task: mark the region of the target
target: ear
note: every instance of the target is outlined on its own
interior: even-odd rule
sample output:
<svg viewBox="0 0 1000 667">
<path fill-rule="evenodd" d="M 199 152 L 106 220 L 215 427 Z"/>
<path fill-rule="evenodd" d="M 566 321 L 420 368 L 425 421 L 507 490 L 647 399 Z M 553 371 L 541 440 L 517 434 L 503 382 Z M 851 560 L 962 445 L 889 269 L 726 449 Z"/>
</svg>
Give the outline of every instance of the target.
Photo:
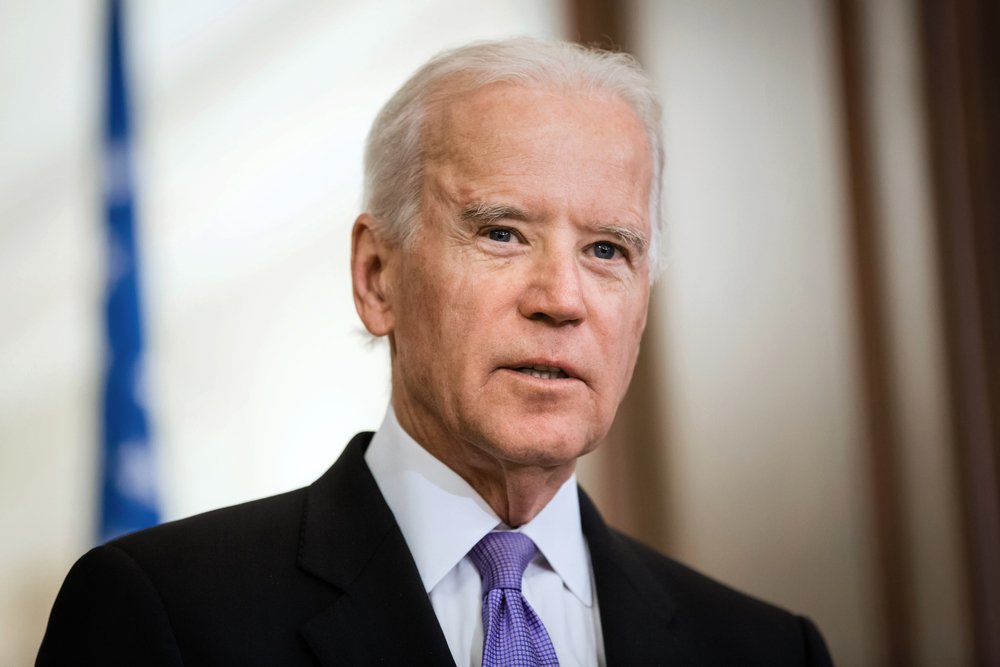
<svg viewBox="0 0 1000 667">
<path fill-rule="evenodd" d="M 396 254 L 396 246 L 386 241 L 376 228 L 377 221 L 367 213 L 362 213 L 355 221 L 352 232 L 351 261 L 353 292 L 356 309 L 367 330 L 375 336 L 383 336 L 391 333 L 394 328 L 394 318 L 391 306 L 391 277 L 394 266 L 392 262 Z"/>
</svg>

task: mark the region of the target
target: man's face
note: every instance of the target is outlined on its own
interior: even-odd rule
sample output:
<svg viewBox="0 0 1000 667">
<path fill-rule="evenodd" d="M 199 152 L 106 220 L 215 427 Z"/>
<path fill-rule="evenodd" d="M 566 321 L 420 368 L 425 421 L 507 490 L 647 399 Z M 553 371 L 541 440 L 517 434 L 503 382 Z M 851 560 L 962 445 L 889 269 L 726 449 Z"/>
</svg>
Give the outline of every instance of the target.
<svg viewBox="0 0 1000 667">
<path fill-rule="evenodd" d="M 386 266 L 392 315 L 393 365 L 393 405 L 402 425 L 417 440 L 456 470 L 518 465 L 565 466 L 594 447 L 607 432 L 630 381 L 646 319 L 648 298 L 650 151 L 640 122 L 625 103 L 612 97 L 596 97 L 496 84 L 442 103 L 429 114 L 424 142 L 428 154 L 422 196 L 422 217 L 411 246 L 396 251 Z"/>
</svg>

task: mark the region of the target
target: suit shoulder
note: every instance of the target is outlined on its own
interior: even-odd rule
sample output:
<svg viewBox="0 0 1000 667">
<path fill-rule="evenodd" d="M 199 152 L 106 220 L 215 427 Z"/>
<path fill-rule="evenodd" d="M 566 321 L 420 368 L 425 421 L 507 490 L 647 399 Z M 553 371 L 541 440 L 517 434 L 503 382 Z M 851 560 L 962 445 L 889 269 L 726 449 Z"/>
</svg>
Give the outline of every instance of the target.
<svg viewBox="0 0 1000 667">
<path fill-rule="evenodd" d="M 703 637 L 707 644 L 725 637 L 725 641 L 718 641 L 712 650 L 722 651 L 717 659 L 723 662 L 738 658 L 746 664 L 748 655 L 768 656 L 763 664 L 781 664 L 786 658 L 790 664 L 831 665 L 828 650 L 820 633 L 809 619 L 737 590 L 669 557 L 622 533 L 614 531 L 674 602 L 678 611 L 676 621 L 694 635 Z M 782 647 L 780 654 L 773 652 L 776 647 Z M 722 655 L 731 650 L 733 655 Z"/>
<path fill-rule="evenodd" d="M 180 665 L 181 659 L 172 627 L 159 592 L 139 566 L 124 552 L 112 546 L 104 545 L 93 549 L 79 559 L 68 574 L 54 604 L 46 631 L 36 660 L 37 665 L 80 664 L 82 655 L 94 664 L 125 664 Z M 116 636 L 116 642 L 107 642 L 108 636 Z"/>
<path fill-rule="evenodd" d="M 152 575 L 158 572 L 209 572 L 234 568 L 241 569 L 251 564 L 269 561 L 268 554 L 277 557 L 278 550 L 285 553 L 298 542 L 305 499 L 305 488 L 286 493 L 210 511 L 160 525 L 123 536 L 108 543 L 126 554 Z"/>
<path fill-rule="evenodd" d="M 108 542 L 128 552 L 144 548 L 147 544 L 178 540 L 186 540 L 196 536 L 199 540 L 209 536 L 225 540 L 227 536 L 242 535 L 247 536 L 260 532 L 270 532 L 278 525 L 294 523 L 297 531 L 299 515 L 302 511 L 305 493 L 305 489 L 299 489 L 285 493 L 204 512 L 125 535 Z"/>
<path fill-rule="evenodd" d="M 731 587 L 657 551 L 641 542 L 625 534 L 615 531 L 627 544 L 643 564 L 669 591 L 679 604 L 690 601 L 715 602 L 736 612 L 743 611 L 748 613 L 783 616 L 788 616 L 789 612 Z"/>
</svg>

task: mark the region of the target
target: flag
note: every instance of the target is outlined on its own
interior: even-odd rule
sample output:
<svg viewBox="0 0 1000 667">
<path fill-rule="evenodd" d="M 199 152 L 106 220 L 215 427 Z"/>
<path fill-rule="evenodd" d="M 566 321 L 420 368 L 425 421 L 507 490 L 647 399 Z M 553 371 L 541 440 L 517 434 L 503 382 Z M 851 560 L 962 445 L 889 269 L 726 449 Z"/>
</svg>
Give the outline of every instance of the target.
<svg viewBox="0 0 1000 667">
<path fill-rule="evenodd" d="M 108 13 L 106 64 L 106 99 L 103 150 L 104 198 L 107 250 L 105 309 L 106 338 L 102 433 L 102 470 L 99 538 L 102 542 L 122 534 L 153 525 L 158 521 L 157 497 L 150 431 L 145 402 L 143 363 L 143 330 L 135 223 L 135 205 L 121 0 L 111 0 Z"/>
</svg>

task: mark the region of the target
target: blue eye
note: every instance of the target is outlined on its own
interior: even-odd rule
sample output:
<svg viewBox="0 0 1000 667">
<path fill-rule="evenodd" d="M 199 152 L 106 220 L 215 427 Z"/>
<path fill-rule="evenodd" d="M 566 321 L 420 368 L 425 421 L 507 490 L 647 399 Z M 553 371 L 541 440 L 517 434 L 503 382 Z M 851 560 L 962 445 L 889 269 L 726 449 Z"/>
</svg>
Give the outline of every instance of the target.
<svg viewBox="0 0 1000 667">
<path fill-rule="evenodd" d="M 617 248 L 613 244 L 605 242 L 598 242 L 593 245 L 593 250 L 595 257 L 602 259 L 612 259 L 616 256 Z"/>
<path fill-rule="evenodd" d="M 494 229 L 489 231 L 488 237 L 492 240 L 506 243 L 511 241 L 512 235 L 511 231 L 506 229 Z"/>
</svg>

